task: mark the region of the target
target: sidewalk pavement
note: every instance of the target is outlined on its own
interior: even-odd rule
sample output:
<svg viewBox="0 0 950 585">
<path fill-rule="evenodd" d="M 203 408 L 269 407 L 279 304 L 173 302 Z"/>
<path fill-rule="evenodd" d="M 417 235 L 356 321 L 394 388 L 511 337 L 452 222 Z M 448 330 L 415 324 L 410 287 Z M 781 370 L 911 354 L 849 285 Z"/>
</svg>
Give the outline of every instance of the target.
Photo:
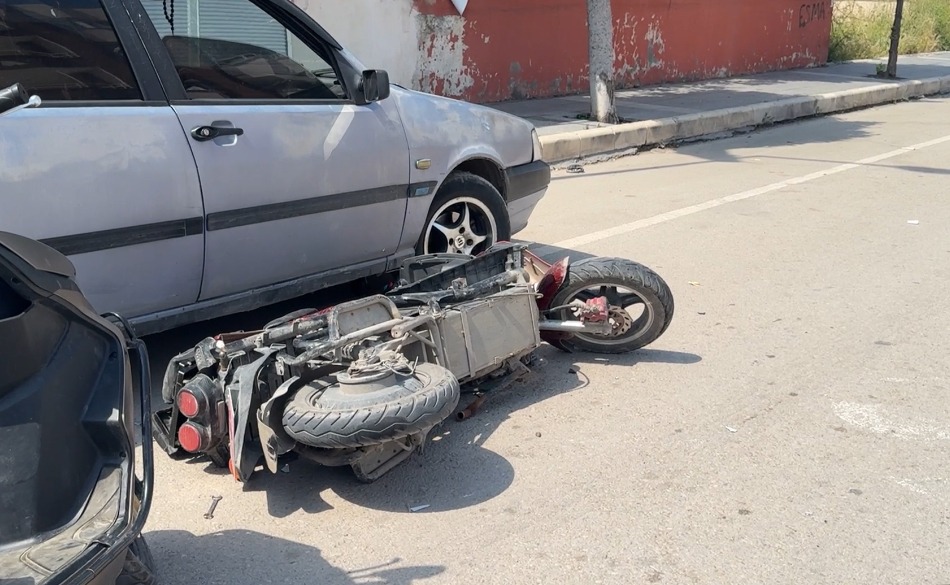
<svg viewBox="0 0 950 585">
<path fill-rule="evenodd" d="M 523 117 L 536 125 L 542 142 L 545 161 L 554 163 L 691 139 L 714 137 L 718 134 L 821 114 L 827 114 L 914 98 L 950 92 L 950 52 L 900 56 L 897 81 L 875 77 L 877 64 L 887 60 L 866 60 L 834 64 L 822 67 L 784 71 L 693 83 L 661 85 L 616 92 L 616 106 L 623 123 L 615 125 L 600 124 L 583 119 L 589 112 L 589 97 L 585 95 L 501 103 L 493 105 L 497 109 Z"/>
</svg>

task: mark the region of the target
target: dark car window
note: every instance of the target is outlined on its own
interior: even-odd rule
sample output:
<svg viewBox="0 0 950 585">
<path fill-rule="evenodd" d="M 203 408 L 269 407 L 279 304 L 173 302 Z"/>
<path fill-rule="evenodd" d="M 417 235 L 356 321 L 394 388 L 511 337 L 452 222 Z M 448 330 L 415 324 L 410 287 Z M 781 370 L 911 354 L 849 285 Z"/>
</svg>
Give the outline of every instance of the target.
<svg viewBox="0 0 950 585">
<path fill-rule="evenodd" d="M 18 82 L 45 100 L 138 100 L 142 98 L 131 68 L 110 21 L 98 0 L 0 0 L 0 89 Z"/>
<path fill-rule="evenodd" d="M 143 4 L 173 62 L 190 99 L 254 99 L 258 100 L 313 99 L 337 100 L 346 98 L 346 94 L 331 63 L 331 59 L 322 47 L 316 47 L 322 56 L 276 19 L 249 0 L 143 0 Z"/>
</svg>

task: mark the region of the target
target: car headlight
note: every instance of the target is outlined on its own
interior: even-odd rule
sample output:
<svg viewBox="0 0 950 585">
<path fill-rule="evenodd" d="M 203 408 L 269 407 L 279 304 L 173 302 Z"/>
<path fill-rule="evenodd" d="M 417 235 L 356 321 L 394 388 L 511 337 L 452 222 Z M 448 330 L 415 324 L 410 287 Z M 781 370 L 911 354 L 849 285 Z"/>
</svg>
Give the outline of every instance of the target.
<svg viewBox="0 0 950 585">
<path fill-rule="evenodd" d="M 533 150 L 532 162 L 537 161 L 543 160 L 543 148 L 538 134 L 536 129 L 532 129 L 531 136 L 532 134 Z"/>
</svg>

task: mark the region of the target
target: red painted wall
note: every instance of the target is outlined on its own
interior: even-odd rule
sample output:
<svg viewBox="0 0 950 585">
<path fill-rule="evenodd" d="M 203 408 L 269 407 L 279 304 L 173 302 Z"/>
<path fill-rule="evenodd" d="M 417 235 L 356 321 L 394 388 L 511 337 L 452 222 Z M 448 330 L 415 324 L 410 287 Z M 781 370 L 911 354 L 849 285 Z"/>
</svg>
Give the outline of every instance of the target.
<svg viewBox="0 0 950 585">
<path fill-rule="evenodd" d="M 827 58 L 831 19 L 831 0 L 622 0 L 612 0 L 618 89 L 665 82 L 703 79 L 823 64 Z M 583 93 L 588 90 L 586 0 L 469 0 L 462 36 L 452 41 L 464 45 L 464 72 L 458 72 L 472 79 L 463 84 L 429 83 L 433 90 L 454 85 L 446 94 L 477 102 L 487 102 Z M 459 17 L 450 0 L 413 0 L 417 11 L 429 19 Z M 434 37 L 420 39 L 423 53 L 433 51 L 432 43 L 445 41 Z M 441 76 L 446 72 L 423 72 L 423 77 Z"/>
</svg>

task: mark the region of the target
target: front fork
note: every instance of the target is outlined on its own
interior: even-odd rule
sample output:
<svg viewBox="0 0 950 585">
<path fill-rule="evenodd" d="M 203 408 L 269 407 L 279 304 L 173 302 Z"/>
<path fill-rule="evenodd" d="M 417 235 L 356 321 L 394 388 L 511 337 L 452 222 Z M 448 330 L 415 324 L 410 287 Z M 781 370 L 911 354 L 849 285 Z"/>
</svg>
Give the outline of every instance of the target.
<svg viewBox="0 0 950 585">
<path fill-rule="evenodd" d="M 598 297 L 583 303 L 578 302 L 563 308 L 573 310 L 576 320 L 549 319 L 547 315 L 560 307 L 552 307 L 553 301 L 568 280 L 570 272 L 570 259 L 566 257 L 554 263 L 549 263 L 525 249 L 522 253 L 524 260 L 524 267 L 529 274 L 538 294 L 537 304 L 541 315 L 539 326 L 542 340 L 561 349 L 567 349 L 566 342 L 577 333 L 589 333 L 607 335 L 612 331 L 609 321 L 609 308 L 605 297 Z"/>
</svg>

